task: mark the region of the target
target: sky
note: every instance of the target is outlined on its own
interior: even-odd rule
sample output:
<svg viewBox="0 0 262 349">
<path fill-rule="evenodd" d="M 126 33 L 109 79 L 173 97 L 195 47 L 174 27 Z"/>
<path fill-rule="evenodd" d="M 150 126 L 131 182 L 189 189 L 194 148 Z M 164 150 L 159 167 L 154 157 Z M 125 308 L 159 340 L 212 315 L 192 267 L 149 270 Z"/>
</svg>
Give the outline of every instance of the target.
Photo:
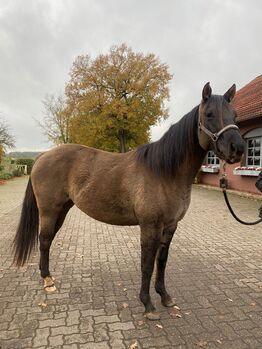
<svg viewBox="0 0 262 349">
<path fill-rule="evenodd" d="M 170 86 L 169 118 L 159 125 L 153 127 L 151 131 L 152 141 L 160 138 L 170 125 L 178 120 L 200 102 L 202 89 L 205 83 L 210 81 L 214 94 L 223 94 L 234 82 L 240 88 L 262 73 L 262 2 L 258 0 L 163 0 L 8 0 L 0 0 L 0 117 L 6 119 L 12 133 L 16 137 L 16 150 L 42 150 L 51 147 L 38 124 L 44 114 L 43 100 L 47 94 L 60 94 L 64 92 L 65 85 L 69 79 L 69 71 L 75 58 L 82 54 L 88 54 L 93 58 L 102 53 L 106 53 L 112 45 L 125 43 L 135 51 L 156 54 L 162 63 L 167 63 L 173 76 Z"/>
</svg>

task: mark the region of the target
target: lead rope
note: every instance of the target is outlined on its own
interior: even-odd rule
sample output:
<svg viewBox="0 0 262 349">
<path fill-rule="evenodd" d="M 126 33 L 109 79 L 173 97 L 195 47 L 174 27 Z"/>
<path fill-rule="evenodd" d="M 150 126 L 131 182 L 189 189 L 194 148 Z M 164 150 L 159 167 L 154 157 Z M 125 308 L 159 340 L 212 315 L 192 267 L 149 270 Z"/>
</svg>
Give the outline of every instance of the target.
<svg viewBox="0 0 262 349">
<path fill-rule="evenodd" d="M 259 220 L 252 222 L 246 222 L 237 217 L 232 208 L 229 202 L 226 190 L 227 190 L 228 186 L 228 182 L 226 170 L 226 162 L 224 162 L 223 167 L 223 174 L 219 181 L 221 189 L 222 189 L 226 204 L 230 212 L 235 219 L 240 223 L 246 225 L 255 225 L 262 222 L 262 206 L 259 209 L 259 217 L 261 217 Z"/>
</svg>

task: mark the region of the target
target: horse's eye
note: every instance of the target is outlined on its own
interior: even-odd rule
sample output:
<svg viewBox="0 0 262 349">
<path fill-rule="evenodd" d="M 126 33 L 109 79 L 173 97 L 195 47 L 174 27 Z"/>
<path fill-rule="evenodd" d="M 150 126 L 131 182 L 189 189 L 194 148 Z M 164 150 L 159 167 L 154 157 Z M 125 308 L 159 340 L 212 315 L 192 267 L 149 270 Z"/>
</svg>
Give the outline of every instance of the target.
<svg viewBox="0 0 262 349">
<path fill-rule="evenodd" d="M 207 118 L 211 118 L 213 116 L 212 112 L 209 112 L 206 114 Z"/>
</svg>

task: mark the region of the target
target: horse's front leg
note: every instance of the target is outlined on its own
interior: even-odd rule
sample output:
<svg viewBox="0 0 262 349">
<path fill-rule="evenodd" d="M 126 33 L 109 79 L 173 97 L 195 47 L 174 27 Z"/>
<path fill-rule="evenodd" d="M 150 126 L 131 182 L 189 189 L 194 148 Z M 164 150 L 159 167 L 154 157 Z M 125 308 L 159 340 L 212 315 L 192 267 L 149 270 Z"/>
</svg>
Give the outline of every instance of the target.
<svg viewBox="0 0 262 349">
<path fill-rule="evenodd" d="M 159 246 L 159 241 L 161 233 L 161 230 L 158 228 L 150 226 L 142 227 L 141 225 L 141 262 L 142 280 L 140 294 L 140 301 L 144 304 L 145 308 L 145 316 L 150 320 L 159 320 L 159 315 L 155 312 L 155 308 L 151 301 L 150 294 L 149 295 L 151 277 L 153 272 L 155 259 L 157 250 Z"/>
<path fill-rule="evenodd" d="M 164 229 L 163 233 L 161 237 L 160 244 L 159 248 L 157 252 L 157 269 L 155 287 L 156 292 L 160 294 L 162 304 L 167 307 L 171 307 L 175 305 L 175 304 L 171 297 L 166 290 L 165 283 L 165 271 L 168 255 L 169 247 L 173 236 L 176 229 L 176 225 L 174 228 L 170 229 Z"/>
</svg>

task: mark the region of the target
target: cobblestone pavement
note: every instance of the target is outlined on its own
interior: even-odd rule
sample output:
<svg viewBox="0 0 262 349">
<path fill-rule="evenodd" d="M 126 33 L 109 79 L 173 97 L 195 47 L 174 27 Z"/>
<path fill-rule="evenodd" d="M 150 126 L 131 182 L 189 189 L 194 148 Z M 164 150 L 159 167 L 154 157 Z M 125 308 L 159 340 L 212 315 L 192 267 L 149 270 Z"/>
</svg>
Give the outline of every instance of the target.
<svg viewBox="0 0 262 349">
<path fill-rule="evenodd" d="M 18 220 L 23 194 L 27 178 L 19 178 L 0 187 L 0 349 L 33 348 L 79 349 L 132 348 L 175 348 L 179 349 L 206 348 L 240 349 L 245 348 L 262 348 L 262 226 L 248 227 L 242 226 L 233 220 L 226 209 L 220 192 L 195 187 L 193 191 L 191 206 L 185 218 L 180 224 L 172 243 L 167 270 L 167 286 L 180 309 L 168 309 L 161 306 L 159 297 L 152 288 L 152 297 L 161 315 L 161 321 L 150 322 L 143 317 L 143 309 L 138 298 L 140 282 L 140 268 L 139 231 L 138 227 L 119 227 L 106 225 L 89 218 L 75 208 L 70 211 L 65 223 L 54 242 L 51 254 L 51 269 L 56 279 L 58 293 L 47 295 L 43 291 L 38 269 L 38 251 L 36 251 L 27 265 L 19 270 L 11 266 L 12 259 L 10 248 Z M 232 203 L 242 218 L 255 219 L 260 202 L 231 195 Z"/>
</svg>

